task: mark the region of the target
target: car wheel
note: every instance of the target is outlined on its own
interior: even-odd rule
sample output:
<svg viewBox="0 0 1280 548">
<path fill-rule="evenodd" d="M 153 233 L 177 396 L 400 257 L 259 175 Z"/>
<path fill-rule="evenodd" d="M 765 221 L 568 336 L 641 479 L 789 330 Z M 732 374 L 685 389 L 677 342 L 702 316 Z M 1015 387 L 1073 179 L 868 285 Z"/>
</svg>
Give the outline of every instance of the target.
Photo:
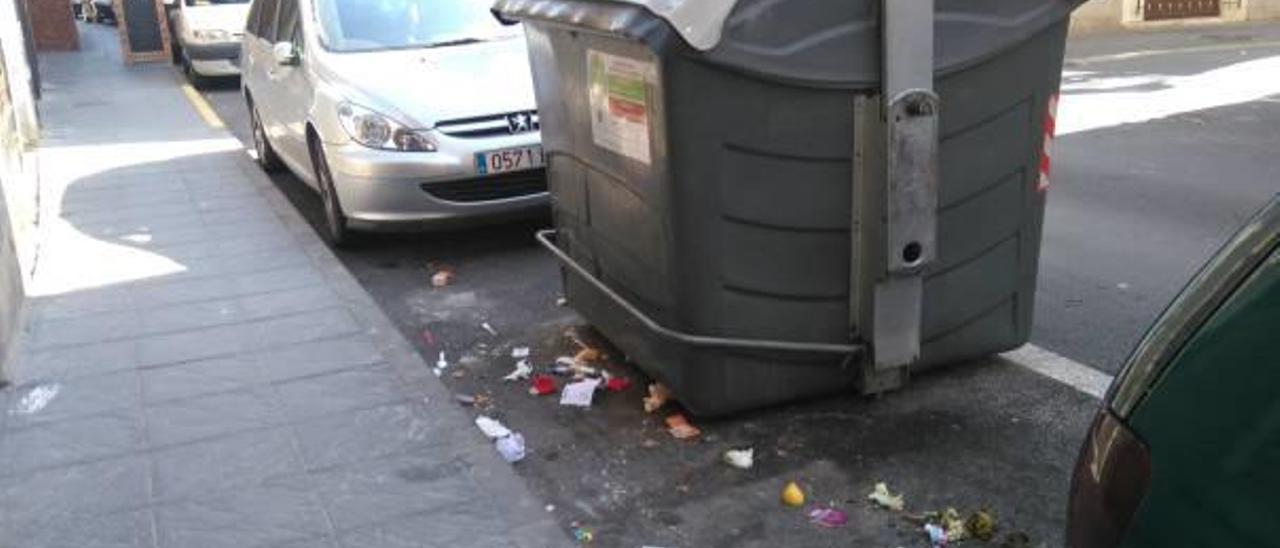
<svg viewBox="0 0 1280 548">
<path fill-rule="evenodd" d="M 344 247 L 350 244 L 352 239 L 347 220 L 340 203 L 334 185 L 331 173 L 325 156 L 318 144 L 312 147 L 312 162 L 314 167 L 317 186 L 319 191 L 323 207 L 325 224 L 324 237 L 329 244 L 334 247 Z"/>
<path fill-rule="evenodd" d="M 207 80 L 206 78 L 198 73 L 190 61 L 184 57 L 183 62 L 182 61 L 184 75 L 193 87 L 197 88 L 201 88 L 206 84 Z"/>
<path fill-rule="evenodd" d="M 172 49 L 172 63 L 175 65 L 179 65 L 184 64 L 184 57 L 180 43 L 175 38 L 171 38 Z"/>
<path fill-rule="evenodd" d="M 249 105 L 253 143 L 257 158 L 257 162 L 264 171 L 270 173 L 280 171 L 283 166 L 282 162 L 269 141 L 257 110 L 251 101 Z"/>
</svg>

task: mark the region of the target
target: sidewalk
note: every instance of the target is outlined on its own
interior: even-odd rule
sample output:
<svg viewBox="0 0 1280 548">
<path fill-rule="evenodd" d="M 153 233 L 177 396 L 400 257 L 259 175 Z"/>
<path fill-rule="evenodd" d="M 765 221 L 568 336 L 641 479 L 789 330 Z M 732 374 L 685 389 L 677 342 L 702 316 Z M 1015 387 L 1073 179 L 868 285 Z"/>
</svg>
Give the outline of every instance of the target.
<svg viewBox="0 0 1280 548">
<path fill-rule="evenodd" d="M 47 83 L 42 108 L 45 135 L 40 152 L 43 229 L 41 246 L 18 356 L 0 403 L 0 544 L 18 547 L 326 547 L 557 547 L 571 544 L 386 318 L 225 130 L 208 128 L 183 97 L 174 71 L 164 64 L 124 68 L 112 33 L 82 32 L 83 52 L 43 55 L 41 70 Z"/>
</svg>

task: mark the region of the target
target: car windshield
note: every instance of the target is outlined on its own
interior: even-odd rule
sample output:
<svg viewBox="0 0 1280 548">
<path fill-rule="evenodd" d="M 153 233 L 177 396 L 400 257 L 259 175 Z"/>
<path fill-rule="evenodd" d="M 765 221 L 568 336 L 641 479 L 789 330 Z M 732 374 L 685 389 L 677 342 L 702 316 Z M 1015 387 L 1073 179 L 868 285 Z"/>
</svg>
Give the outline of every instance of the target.
<svg viewBox="0 0 1280 548">
<path fill-rule="evenodd" d="M 519 27 L 501 25 L 490 12 L 491 0 L 318 0 L 317 6 L 324 45 L 331 50 L 344 52 L 446 46 L 511 37 L 518 34 Z"/>
<path fill-rule="evenodd" d="M 185 5 L 191 7 L 230 4 L 246 4 L 250 2 L 250 0 L 185 0 Z"/>
</svg>

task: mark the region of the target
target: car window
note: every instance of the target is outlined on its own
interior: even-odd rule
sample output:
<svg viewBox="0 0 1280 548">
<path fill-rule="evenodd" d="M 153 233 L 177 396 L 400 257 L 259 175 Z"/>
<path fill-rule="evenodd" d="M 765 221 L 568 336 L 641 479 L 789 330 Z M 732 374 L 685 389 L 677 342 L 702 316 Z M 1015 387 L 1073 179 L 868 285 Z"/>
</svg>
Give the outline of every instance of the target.
<svg viewBox="0 0 1280 548">
<path fill-rule="evenodd" d="M 326 48 L 337 51 L 365 51 L 389 49 L 442 46 L 473 41 L 492 40 L 519 36 L 519 27 L 500 24 L 490 11 L 492 0 L 459 0 L 444 2 L 436 0 L 316 0 L 322 42 Z"/>
<path fill-rule="evenodd" d="M 274 41 L 293 40 L 298 20 L 298 5 L 297 0 L 279 0 L 279 13 L 277 18 L 277 22 Z"/>
<path fill-rule="evenodd" d="M 270 42 L 275 42 L 276 15 L 278 4 L 278 0 L 261 0 L 261 13 L 258 22 L 256 35 L 261 38 Z"/>
</svg>

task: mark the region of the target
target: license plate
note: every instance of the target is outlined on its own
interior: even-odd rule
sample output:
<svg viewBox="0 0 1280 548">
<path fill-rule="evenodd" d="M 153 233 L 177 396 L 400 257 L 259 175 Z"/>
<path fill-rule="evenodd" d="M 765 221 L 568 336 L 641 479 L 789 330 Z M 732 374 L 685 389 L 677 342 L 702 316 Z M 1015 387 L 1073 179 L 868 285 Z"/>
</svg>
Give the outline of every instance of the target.
<svg viewBox="0 0 1280 548">
<path fill-rule="evenodd" d="M 534 169 L 543 167 L 544 163 L 543 150 L 541 146 L 528 146 L 475 153 L 475 161 L 477 172 L 482 175 L 486 175 Z"/>
</svg>

